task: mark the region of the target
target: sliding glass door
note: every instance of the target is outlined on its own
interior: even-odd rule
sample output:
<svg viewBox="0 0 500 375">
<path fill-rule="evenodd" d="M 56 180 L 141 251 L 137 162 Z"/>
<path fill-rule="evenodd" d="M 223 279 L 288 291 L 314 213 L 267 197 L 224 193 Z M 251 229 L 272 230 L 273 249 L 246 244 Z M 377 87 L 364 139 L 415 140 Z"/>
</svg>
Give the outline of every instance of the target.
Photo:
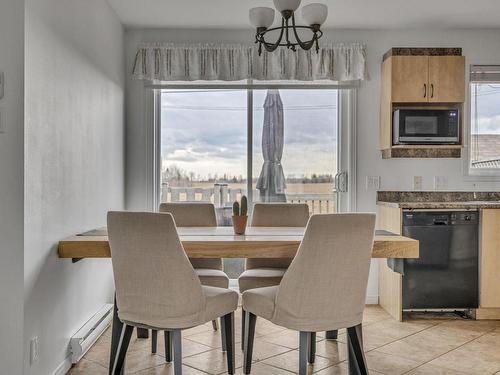
<svg viewBox="0 0 500 375">
<path fill-rule="evenodd" d="M 157 182 L 160 186 L 159 202 L 192 201 L 210 201 L 216 205 L 221 223 L 230 225 L 230 206 L 245 193 L 251 202 L 304 202 L 308 204 L 311 213 L 327 213 L 349 208 L 346 199 L 347 181 L 346 176 L 340 176 L 338 172 L 347 172 L 349 165 L 344 162 L 349 159 L 348 149 L 350 144 L 347 132 L 342 131 L 342 123 L 350 120 L 343 114 L 350 109 L 340 104 L 347 90 L 317 88 L 232 88 L 224 86 L 216 89 L 213 84 L 208 88 L 196 87 L 155 90 L 159 108 L 157 126 L 159 167 Z"/>
<path fill-rule="evenodd" d="M 334 181 L 338 168 L 338 90 L 320 90 L 282 89 L 280 90 L 253 90 L 253 152 L 252 157 L 253 189 L 253 200 L 265 202 L 300 202 L 309 204 L 310 213 L 327 213 L 336 211 L 336 195 Z"/>
</svg>

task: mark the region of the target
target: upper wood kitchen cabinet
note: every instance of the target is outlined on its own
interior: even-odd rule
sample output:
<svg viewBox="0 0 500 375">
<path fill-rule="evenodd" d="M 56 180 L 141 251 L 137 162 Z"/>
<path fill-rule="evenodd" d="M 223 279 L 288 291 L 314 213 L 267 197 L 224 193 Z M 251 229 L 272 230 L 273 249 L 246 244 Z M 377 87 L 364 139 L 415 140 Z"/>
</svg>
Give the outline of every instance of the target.
<svg viewBox="0 0 500 375">
<path fill-rule="evenodd" d="M 428 85 L 429 71 L 429 60 L 428 56 L 394 56 L 389 58 L 384 64 L 389 63 L 391 66 L 390 78 L 392 89 L 392 102 L 419 103 L 426 101 L 429 89 Z M 388 79 L 386 76 L 382 79 Z"/>
<path fill-rule="evenodd" d="M 429 84 L 428 101 L 434 103 L 461 103 L 465 101 L 465 57 L 461 56 L 429 56 Z"/>
<path fill-rule="evenodd" d="M 383 158 L 404 157 L 449 157 L 460 158 L 462 143 L 458 145 L 393 145 L 392 130 L 392 116 L 395 109 L 403 107 L 442 107 L 447 108 L 451 105 L 462 110 L 465 99 L 465 58 L 462 54 L 461 48 L 392 48 L 384 56 L 381 68 L 380 121 L 380 147 Z"/>
<path fill-rule="evenodd" d="M 381 79 L 389 79 L 391 83 L 391 102 L 396 103 L 461 103 L 465 101 L 465 58 L 462 56 L 391 56 L 383 63 L 391 66 L 389 77 L 385 76 Z"/>
</svg>

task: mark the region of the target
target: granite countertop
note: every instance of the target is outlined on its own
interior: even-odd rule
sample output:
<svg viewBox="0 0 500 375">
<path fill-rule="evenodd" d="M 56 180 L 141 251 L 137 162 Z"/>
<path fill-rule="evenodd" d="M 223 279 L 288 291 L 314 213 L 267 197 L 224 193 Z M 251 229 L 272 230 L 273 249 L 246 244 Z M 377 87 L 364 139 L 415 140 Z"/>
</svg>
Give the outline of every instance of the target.
<svg viewBox="0 0 500 375">
<path fill-rule="evenodd" d="M 378 205 L 407 209 L 471 209 L 492 208 L 496 208 L 500 209 L 500 201 L 466 201 L 462 202 L 458 201 L 442 202 L 393 202 L 377 201 Z"/>
<path fill-rule="evenodd" d="M 377 193 L 377 204 L 385 206 L 407 209 L 469 209 L 496 208 L 500 209 L 500 192 L 462 192 L 442 191 L 438 192 L 434 191 L 381 191 Z"/>
</svg>

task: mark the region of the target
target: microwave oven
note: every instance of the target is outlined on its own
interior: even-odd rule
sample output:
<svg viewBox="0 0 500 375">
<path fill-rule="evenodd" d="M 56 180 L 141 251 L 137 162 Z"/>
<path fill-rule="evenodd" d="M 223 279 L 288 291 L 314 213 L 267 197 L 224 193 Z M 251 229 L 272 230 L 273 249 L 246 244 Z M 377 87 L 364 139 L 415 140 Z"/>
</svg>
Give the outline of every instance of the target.
<svg viewBox="0 0 500 375">
<path fill-rule="evenodd" d="M 441 109 L 419 108 L 400 108 L 393 112 L 393 145 L 416 144 L 459 144 L 460 130 L 460 113 L 458 109 Z"/>
</svg>

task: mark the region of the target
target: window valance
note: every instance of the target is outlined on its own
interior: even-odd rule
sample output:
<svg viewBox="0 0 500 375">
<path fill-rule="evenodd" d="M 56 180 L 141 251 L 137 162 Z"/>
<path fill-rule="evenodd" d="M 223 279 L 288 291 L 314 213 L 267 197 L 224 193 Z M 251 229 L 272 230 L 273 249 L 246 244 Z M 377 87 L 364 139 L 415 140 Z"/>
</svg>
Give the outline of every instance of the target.
<svg viewBox="0 0 500 375">
<path fill-rule="evenodd" d="M 154 81 L 195 81 L 199 80 L 210 81 L 239 81 L 249 79 L 269 81 L 274 80 L 289 80 L 304 81 L 327 80 L 339 82 L 364 80 L 367 74 L 366 69 L 366 47 L 359 43 L 322 45 L 319 52 L 299 50 L 295 52 L 284 48 L 270 53 L 264 51 L 260 57 L 255 46 L 214 44 L 179 45 L 175 44 L 150 43 L 140 45 L 133 68 L 133 78 Z"/>
</svg>

